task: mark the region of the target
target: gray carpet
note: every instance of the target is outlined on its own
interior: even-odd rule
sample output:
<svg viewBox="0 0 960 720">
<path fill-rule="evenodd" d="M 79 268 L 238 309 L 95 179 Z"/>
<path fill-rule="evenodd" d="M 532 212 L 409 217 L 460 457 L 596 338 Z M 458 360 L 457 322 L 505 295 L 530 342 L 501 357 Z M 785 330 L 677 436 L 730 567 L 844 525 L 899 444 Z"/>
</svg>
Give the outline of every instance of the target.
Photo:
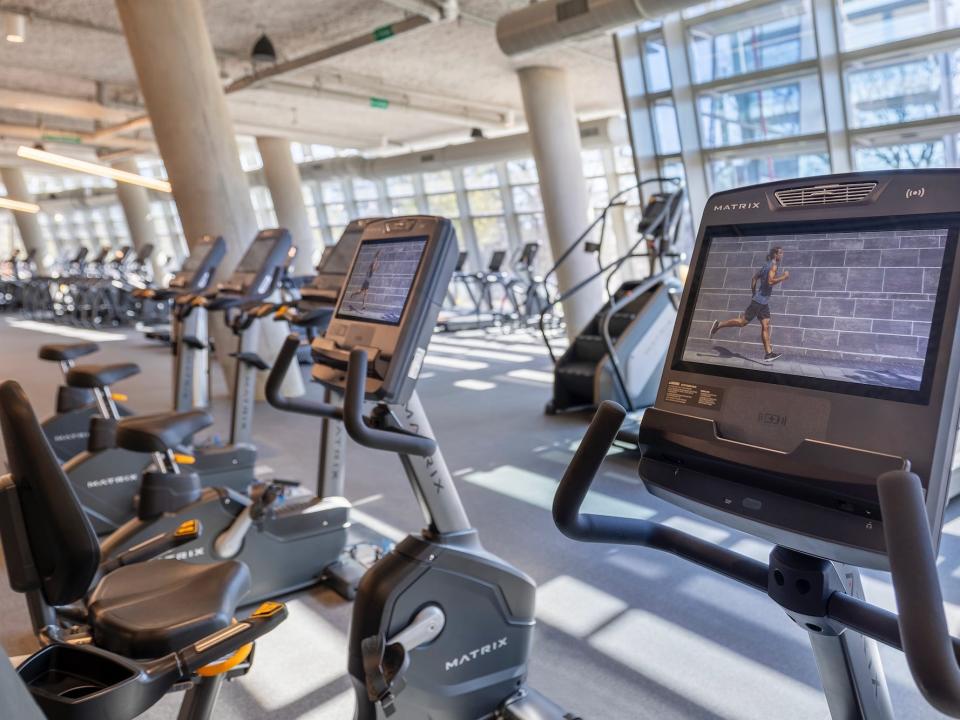
<svg viewBox="0 0 960 720">
<path fill-rule="evenodd" d="M 530 670 L 531 683 L 556 701 L 588 719 L 633 718 L 778 719 L 827 717 L 827 710 L 806 638 L 767 598 L 673 558 L 640 549 L 576 544 L 557 533 L 548 510 L 553 490 L 585 426 L 585 417 L 544 417 L 542 407 L 549 398 L 549 359 L 533 337 L 472 336 L 443 337 L 432 345 L 420 393 L 469 514 L 488 548 L 530 574 L 540 586 L 536 643 Z M 289 597 L 290 619 L 258 645 L 255 667 L 247 677 L 225 686 L 217 714 L 219 718 L 291 720 L 352 717 L 353 698 L 345 672 L 345 642 L 351 608 L 330 591 L 315 589 Z M 423 521 L 396 458 L 349 446 L 347 494 L 380 529 L 418 530 Z M 768 546 L 676 510 L 648 495 L 637 480 L 633 460 L 612 456 L 596 489 L 595 508 L 656 518 L 748 554 L 765 556 Z M 307 418 L 283 414 L 261 405 L 255 423 L 262 463 L 278 476 L 314 482 L 318 423 Z M 0 320 L 0 379 L 15 378 L 23 384 L 42 417 L 52 411 L 58 368 L 34 359 L 38 344 L 65 339 Z M 135 360 L 144 372 L 115 389 L 129 393 L 131 406 L 145 412 L 165 409 L 169 403 L 170 359 L 165 350 L 132 333 L 123 341 L 102 343 L 102 362 Z M 960 622 L 960 519 L 955 505 L 942 545 L 941 577 L 955 633 Z M 11 655 L 34 649 L 23 601 L 0 581 L 0 641 Z M 898 717 L 937 718 L 916 692 L 900 653 L 884 650 L 884 661 Z M 869 599 L 892 606 L 891 590 L 882 574 L 869 573 L 865 581 Z M 146 715 L 150 718 L 173 718 L 177 698 L 172 695 Z M 222 430 L 227 412 L 220 386 L 217 407 Z"/>
</svg>

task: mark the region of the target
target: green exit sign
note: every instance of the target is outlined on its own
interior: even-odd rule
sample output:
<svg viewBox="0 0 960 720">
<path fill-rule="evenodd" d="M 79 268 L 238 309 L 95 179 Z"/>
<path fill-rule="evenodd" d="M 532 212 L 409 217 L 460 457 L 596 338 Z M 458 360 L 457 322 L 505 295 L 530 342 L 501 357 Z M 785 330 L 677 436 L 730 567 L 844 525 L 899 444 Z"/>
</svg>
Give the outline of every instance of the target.
<svg viewBox="0 0 960 720">
<path fill-rule="evenodd" d="M 46 133 L 41 136 L 41 140 L 45 142 L 65 143 L 74 144 L 80 144 L 82 141 L 79 135 L 55 134 L 48 134 Z"/>
<path fill-rule="evenodd" d="M 378 109 L 387 109 L 389 106 L 389 100 L 384 98 L 374 97 L 370 97 L 370 107 Z"/>
</svg>

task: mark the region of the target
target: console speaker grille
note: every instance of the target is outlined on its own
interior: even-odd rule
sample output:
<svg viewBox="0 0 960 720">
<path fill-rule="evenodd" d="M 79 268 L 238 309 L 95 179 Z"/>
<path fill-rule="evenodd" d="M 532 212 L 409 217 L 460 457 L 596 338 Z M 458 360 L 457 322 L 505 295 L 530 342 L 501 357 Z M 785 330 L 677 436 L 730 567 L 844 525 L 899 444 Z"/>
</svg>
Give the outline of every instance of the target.
<svg viewBox="0 0 960 720">
<path fill-rule="evenodd" d="M 866 199 L 877 186 L 877 182 L 859 182 L 857 183 L 847 183 L 799 187 L 776 191 L 775 197 L 783 207 L 798 207 L 816 205 L 827 205 L 857 202 Z"/>
</svg>

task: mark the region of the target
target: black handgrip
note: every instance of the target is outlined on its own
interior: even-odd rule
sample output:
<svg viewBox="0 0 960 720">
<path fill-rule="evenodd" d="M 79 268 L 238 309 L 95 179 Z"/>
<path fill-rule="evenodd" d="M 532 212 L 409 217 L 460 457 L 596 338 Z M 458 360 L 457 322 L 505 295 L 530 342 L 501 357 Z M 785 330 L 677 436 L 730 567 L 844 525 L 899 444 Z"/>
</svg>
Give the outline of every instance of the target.
<svg viewBox="0 0 960 720">
<path fill-rule="evenodd" d="M 626 410 L 615 402 L 607 400 L 600 404 L 572 460 L 562 478 L 555 495 L 553 506 L 553 515 L 556 526 L 566 536 L 575 539 L 594 542 L 609 542 L 601 527 L 610 523 L 619 524 L 627 519 L 580 514 L 580 508 L 626 416 Z"/>
<path fill-rule="evenodd" d="M 288 398 L 283 395 L 281 390 L 284 378 L 297 355 L 301 340 L 298 334 L 290 334 L 285 340 L 268 376 L 265 387 L 265 395 L 270 405 L 280 410 L 290 412 L 338 420 L 342 418 L 342 409 L 328 403 L 306 400 L 301 398 L 295 399 Z"/>
<path fill-rule="evenodd" d="M 604 401 L 599 407 L 588 429 L 562 479 L 556 493 L 553 506 L 554 521 L 559 530 L 566 536 L 580 541 L 649 547 L 670 553 L 759 590 L 766 591 L 768 579 L 768 565 L 670 526 L 642 519 L 579 513 L 581 506 L 605 457 L 616 437 L 626 413 L 623 407 L 613 401 Z"/>
<path fill-rule="evenodd" d="M 270 631 L 286 619 L 288 612 L 285 604 L 269 601 L 262 604 L 253 614 L 237 623 L 212 634 L 196 642 L 177 653 L 181 668 L 185 675 L 195 672 L 204 666 L 226 657 Z"/>
<path fill-rule="evenodd" d="M 927 701 L 938 710 L 953 717 L 960 717 L 960 674 L 945 614 L 941 589 L 936 567 L 936 555 L 933 549 L 921 482 L 918 476 L 906 471 L 892 471 L 879 476 L 877 483 L 885 539 L 898 611 L 902 647 L 915 682 Z"/>
<path fill-rule="evenodd" d="M 359 444 L 369 448 L 402 454 L 430 457 L 437 451 L 437 444 L 434 439 L 416 434 L 399 431 L 370 428 L 364 421 L 363 405 L 365 398 L 365 389 L 367 373 L 367 355 L 364 349 L 353 349 L 350 354 L 343 410 L 343 419 L 348 435 Z"/>
</svg>

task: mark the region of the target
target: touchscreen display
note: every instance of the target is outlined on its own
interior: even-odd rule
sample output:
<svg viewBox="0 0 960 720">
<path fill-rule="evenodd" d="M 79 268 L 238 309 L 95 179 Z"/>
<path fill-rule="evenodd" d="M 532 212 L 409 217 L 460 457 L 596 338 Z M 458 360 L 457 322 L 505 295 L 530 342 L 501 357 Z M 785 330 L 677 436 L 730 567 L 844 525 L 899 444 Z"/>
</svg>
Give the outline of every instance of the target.
<svg viewBox="0 0 960 720">
<path fill-rule="evenodd" d="M 327 274 L 346 275 L 359 239 L 362 234 L 362 228 L 343 234 L 337 243 L 324 253 L 318 267 L 318 274 Z"/>
<path fill-rule="evenodd" d="M 199 269 L 214 246 L 214 243 L 203 242 L 198 244 L 192 248 L 182 268 L 182 272 L 194 272 Z"/>
<path fill-rule="evenodd" d="M 276 244 L 274 238 L 266 240 L 255 240 L 249 247 L 241 259 L 236 271 L 242 273 L 258 273 L 263 267 L 270 254 L 273 250 Z"/>
<path fill-rule="evenodd" d="M 399 324 L 427 242 L 427 236 L 397 240 L 366 241 L 361 244 L 344 290 L 337 316 L 341 318 L 356 319 L 391 325 Z"/>
<path fill-rule="evenodd" d="M 952 265 L 951 231 L 945 228 L 876 230 L 868 232 L 826 232 L 790 235 L 741 235 L 725 227 L 707 235 L 694 288 L 678 358 L 680 367 L 693 365 L 722 367 L 721 374 L 733 375 L 763 373 L 770 382 L 791 382 L 791 377 L 813 381 L 813 385 L 835 382 L 909 391 L 921 390 L 929 348 L 938 336 L 936 313 L 941 274 L 947 253 Z"/>
</svg>

